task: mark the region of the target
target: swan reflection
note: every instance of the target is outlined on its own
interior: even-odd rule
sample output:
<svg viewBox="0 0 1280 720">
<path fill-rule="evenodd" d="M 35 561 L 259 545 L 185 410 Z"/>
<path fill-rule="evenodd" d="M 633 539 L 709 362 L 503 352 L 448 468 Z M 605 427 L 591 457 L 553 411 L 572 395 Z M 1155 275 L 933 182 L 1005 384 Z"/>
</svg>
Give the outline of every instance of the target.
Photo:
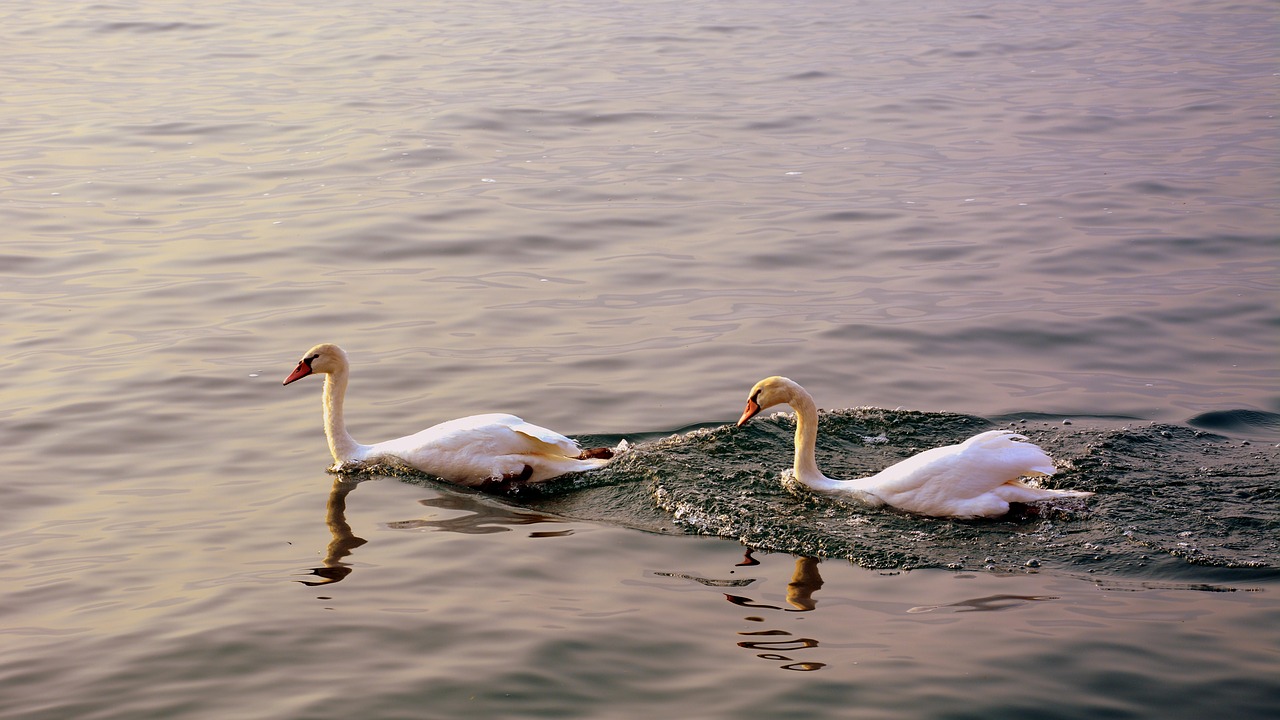
<svg viewBox="0 0 1280 720">
<path fill-rule="evenodd" d="M 807 557 L 798 557 L 796 561 L 792 577 L 787 589 L 787 601 L 798 611 L 811 611 L 816 608 L 817 600 L 813 598 L 813 594 L 823 586 L 824 582 L 818 570 L 818 559 Z"/>
<path fill-rule="evenodd" d="M 509 531 L 512 527 L 548 523 L 567 523 L 565 519 L 551 515 L 504 506 L 497 500 L 477 493 L 444 491 L 440 496 L 418 500 L 421 505 L 437 509 L 463 511 L 468 514 L 440 519 L 424 518 L 386 523 L 388 527 L 394 529 L 424 529 L 465 534 L 486 534 Z M 331 535 L 321 567 L 311 568 L 309 573 L 317 578 L 297 581 L 309 586 L 325 585 L 339 582 L 347 577 L 354 569 L 343 559 L 368 541 L 355 535 L 345 517 L 347 495 L 367 478 L 338 477 L 334 482 L 327 502 L 326 523 Z M 533 531 L 528 536 L 537 538 L 573 535 L 572 528 L 555 531 Z"/>
<path fill-rule="evenodd" d="M 345 517 L 346 497 L 360 482 L 339 478 L 334 481 L 328 500 L 326 511 L 326 524 L 331 534 L 332 538 L 327 547 L 322 567 L 310 569 L 310 573 L 320 579 L 316 580 L 300 580 L 302 584 L 310 586 L 324 585 L 339 582 L 352 572 L 351 566 L 341 560 L 347 556 L 356 548 L 364 544 L 368 541 L 355 535 Z"/>
<path fill-rule="evenodd" d="M 793 636 L 791 632 L 779 629 L 740 631 L 739 636 L 753 638 L 737 642 L 737 647 L 757 651 L 757 657 L 766 660 L 783 662 L 781 669 L 797 671 L 814 671 L 825 667 L 825 663 L 813 661 L 798 661 L 786 653 L 808 650 L 819 647 L 819 641 L 813 638 Z M 786 602 L 792 607 L 788 608 L 757 602 L 745 596 L 725 594 L 725 598 L 731 603 L 742 607 L 790 612 L 807 612 L 815 610 L 818 602 L 814 595 L 823 586 L 824 582 L 818 569 L 819 559 L 811 557 L 797 557 L 786 591 Z M 754 566 L 760 563 L 748 552 L 739 566 Z M 764 622 L 764 617 L 750 616 L 744 619 L 753 622 Z"/>
<path fill-rule="evenodd" d="M 487 534 L 510 531 L 512 526 L 520 526 L 544 523 L 565 523 L 564 519 L 542 513 L 505 506 L 490 497 L 469 493 L 446 493 L 438 497 L 419 500 L 422 505 L 439 509 L 464 511 L 469 514 L 441 519 L 419 519 L 390 522 L 387 526 L 396 529 L 427 529 L 465 534 Z M 529 533 L 533 537 L 549 537 L 571 535 L 573 530 L 547 531 Z"/>
<path fill-rule="evenodd" d="M 825 667 L 826 663 L 794 658 L 790 653 L 801 653 L 819 647 L 820 641 L 811 637 L 798 637 L 788 630 L 776 628 L 737 631 L 736 646 L 756 653 L 757 658 L 781 663 L 779 668 L 794 671 L 815 671 Z M 818 568 L 819 559 L 812 557 L 795 557 L 795 564 L 785 592 L 787 607 L 762 601 L 743 595 L 722 591 L 724 599 L 735 606 L 757 610 L 803 613 L 815 610 L 819 601 L 813 596 L 825 584 Z M 652 573 L 659 577 L 690 581 L 709 588 L 733 588 L 737 592 L 744 592 L 761 580 L 757 577 L 717 578 L 682 572 L 665 571 Z M 762 563 L 754 557 L 752 549 L 747 549 L 743 558 L 735 567 L 758 567 Z M 761 615 L 747 615 L 743 620 L 753 623 L 764 623 L 767 619 Z"/>
<path fill-rule="evenodd" d="M 791 580 L 787 585 L 786 599 L 793 609 L 789 609 L 774 605 L 758 603 L 747 597 L 726 594 L 726 599 L 733 604 L 744 607 L 779 610 L 785 610 L 789 612 L 807 612 L 816 609 L 817 601 L 812 595 L 823 586 L 824 582 L 818 570 L 819 559 L 808 557 L 797 557 Z M 749 562 L 740 563 L 739 566 L 759 563 L 748 554 Z"/>
</svg>

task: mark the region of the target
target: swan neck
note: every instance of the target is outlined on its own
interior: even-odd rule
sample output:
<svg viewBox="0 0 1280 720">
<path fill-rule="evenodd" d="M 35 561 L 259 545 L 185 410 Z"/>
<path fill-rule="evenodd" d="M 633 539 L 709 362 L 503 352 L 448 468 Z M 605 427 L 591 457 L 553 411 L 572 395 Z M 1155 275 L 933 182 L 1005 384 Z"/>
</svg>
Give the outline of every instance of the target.
<svg viewBox="0 0 1280 720">
<path fill-rule="evenodd" d="M 331 453 L 337 463 L 358 459 L 358 454 L 361 447 L 351 436 L 346 429 L 343 411 L 343 405 L 348 383 L 348 372 L 346 368 L 325 375 L 323 402 L 325 431 Z"/>
<path fill-rule="evenodd" d="M 821 473 L 816 462 L 816 442 L 818 423 L 818 415 L 816 405 L 807 391 L 799 390 L 788 403 L 796 412 L 797 425 L 794 442 L 795 450 L 793 469 L 796 479 L 813 489 L 824 490 L 832 489 L 839 482 L 831 480 Z"/>
</svg>

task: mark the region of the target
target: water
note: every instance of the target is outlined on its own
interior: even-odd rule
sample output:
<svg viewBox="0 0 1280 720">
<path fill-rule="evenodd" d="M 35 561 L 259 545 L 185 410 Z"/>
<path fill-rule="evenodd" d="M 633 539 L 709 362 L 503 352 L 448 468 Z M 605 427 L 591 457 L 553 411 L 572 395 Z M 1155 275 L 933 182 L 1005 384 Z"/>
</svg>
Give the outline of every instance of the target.
<svg viewBox="0 0 1280 720">
<path fill-rule="evenodd" d="M 0 488 L 0 718 L 656 717 L 1271 717 L 1280 705 L 1277 602 L 1280 381 L 1277 370 L 1276 10 L 1266 3 L 666 3 L 377 3 L 38 3 L 9 10 L 0 31 L 0 220 L 0 461 L 7 470 Z M 731 429 L 752 383 L 774 373 L 800 380 L 825 408 L 818 459 L 835 477 L 861 475 L 925 447 L 1012 425 L 1060 460 L 1059 486 L 1096 491 L 1090 500 L 993 521 L 934 520 L 851 507 L 780 486 L 792 421 L 781 415 Z M 319 424 L 318 382 L 278 386 L 304 349 L 324 340 L 343 344 L 354 362 L 348 417 L 356 439 L 371 443 L 465 414 L 502 410 L 591 441 L 631 440 L 638 448 L 610 469 L 511 497 L 491 497 L 393 473 L 334 478 Z"/>
</svg>

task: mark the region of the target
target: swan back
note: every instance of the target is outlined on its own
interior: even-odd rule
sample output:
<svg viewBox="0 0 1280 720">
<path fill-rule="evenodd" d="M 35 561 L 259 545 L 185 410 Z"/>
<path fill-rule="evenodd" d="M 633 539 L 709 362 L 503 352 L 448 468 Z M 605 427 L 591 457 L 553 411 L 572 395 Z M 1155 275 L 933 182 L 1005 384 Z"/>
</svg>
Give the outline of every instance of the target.
<svg viewBox="0 0 1280 720">
<path fill-rule="evenodd" d="M 886 493 L 899 493 L 914 489 L 923 482 L 931 482 L 955 496 L 972 496 L 1027 475 L 1052 475 L 1055 471 L 1051 458 L 1038 446 L 1028 441 L 1025 436 L 1007 430 L 995 430 L 978 434 L 958 444 L 926 450 L 892 466 L 865 481 L 874 481 L 877 489 Z"/>
<path fill-rule="evenodd" d="M 1031 475 L 1052 475 L 1055 471 L 1051 458 L 1045 452 L 1022 435 L 1006 430 L 996 430 L 978 434 L 958 444 L 930 449 L 900 462 L 870 477 L 849 482 L 853 486 L 872 493 L 897 508 L 933 516 L 976 517 L 1001 515 L 1007 512 L 1009 501 L 1028 502 L 1075 494 L 1036 488 L 1021 482 L 1020 478 Z"/>
<path fill-rule="evenodd" d="M 419 454 L 426 448 L 441 456 L 456 453 L 477 456 L 516 455 L 541 455 L 551 457 L 575 457 L 581 453 L 581 448 L 571 439 L 548 429 L 529 423 L 512 414 L 490 413 L 465 417 L 443 422 L 408 436 L 370 446 L 370 455 L 387 453 L 401 456 Z"/>
</svg>

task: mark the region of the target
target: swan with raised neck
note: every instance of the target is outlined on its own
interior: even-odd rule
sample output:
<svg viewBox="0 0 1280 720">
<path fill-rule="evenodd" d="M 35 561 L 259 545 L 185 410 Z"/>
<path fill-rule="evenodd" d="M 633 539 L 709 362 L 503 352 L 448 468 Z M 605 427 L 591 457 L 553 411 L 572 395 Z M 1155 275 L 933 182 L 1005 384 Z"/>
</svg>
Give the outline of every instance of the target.
<svg viewBox="0 0 1280 720">
<path fill-rule="evenodd" d="M 736 426 L 741 427 L 762 410 L 778 404 L 789 404 L 796 413 L 793 471 L 796 480 L 816 491 L 845 494 L 871 506 L 887 505 L 918 514 L 943 517 L 997 517 L 1008 513 L 1010 502 L 1028 503 L 1059 498 L 1089 497 L 1092 492 L 1046 489 L 1027 484 L 1022 477 L 1054 474 L 1052 458 L 1021 434 L 1003 430 L 983 432 L 959 444 L 924 451 L 869 477 L 841 481 L 824 476 L 816 462 L 818 411 L 812 396 L 797 383 L 785 377 L 773 376 L 760 381 L 752 388 L 745 409 Z"/>
<path fill-rule="evenodd" d="M 350 365 L 346 352 L 337 345 L 324 342 L 309 349 L 282 384 L 287 385 L 312 374 L 324 374 L 323 415 L 326 438 L 337 470 L 349 464 L 389 459 L 404 463 L 449 482 L 471 486 L 503 485 L 540 482 L 566 474 L 586 471 L 604 466 L 625 443 L 615 449 L 595 448 L 584 450 L 572 439 L 548 429 L 529 423 L 513 415 L 496 413 L 470 416 L 444 422 L 409 436 L 370 445 L 358 443 L 347 430 L 344 417 L 344 402 L 350 376 Z"/>
</svg>

